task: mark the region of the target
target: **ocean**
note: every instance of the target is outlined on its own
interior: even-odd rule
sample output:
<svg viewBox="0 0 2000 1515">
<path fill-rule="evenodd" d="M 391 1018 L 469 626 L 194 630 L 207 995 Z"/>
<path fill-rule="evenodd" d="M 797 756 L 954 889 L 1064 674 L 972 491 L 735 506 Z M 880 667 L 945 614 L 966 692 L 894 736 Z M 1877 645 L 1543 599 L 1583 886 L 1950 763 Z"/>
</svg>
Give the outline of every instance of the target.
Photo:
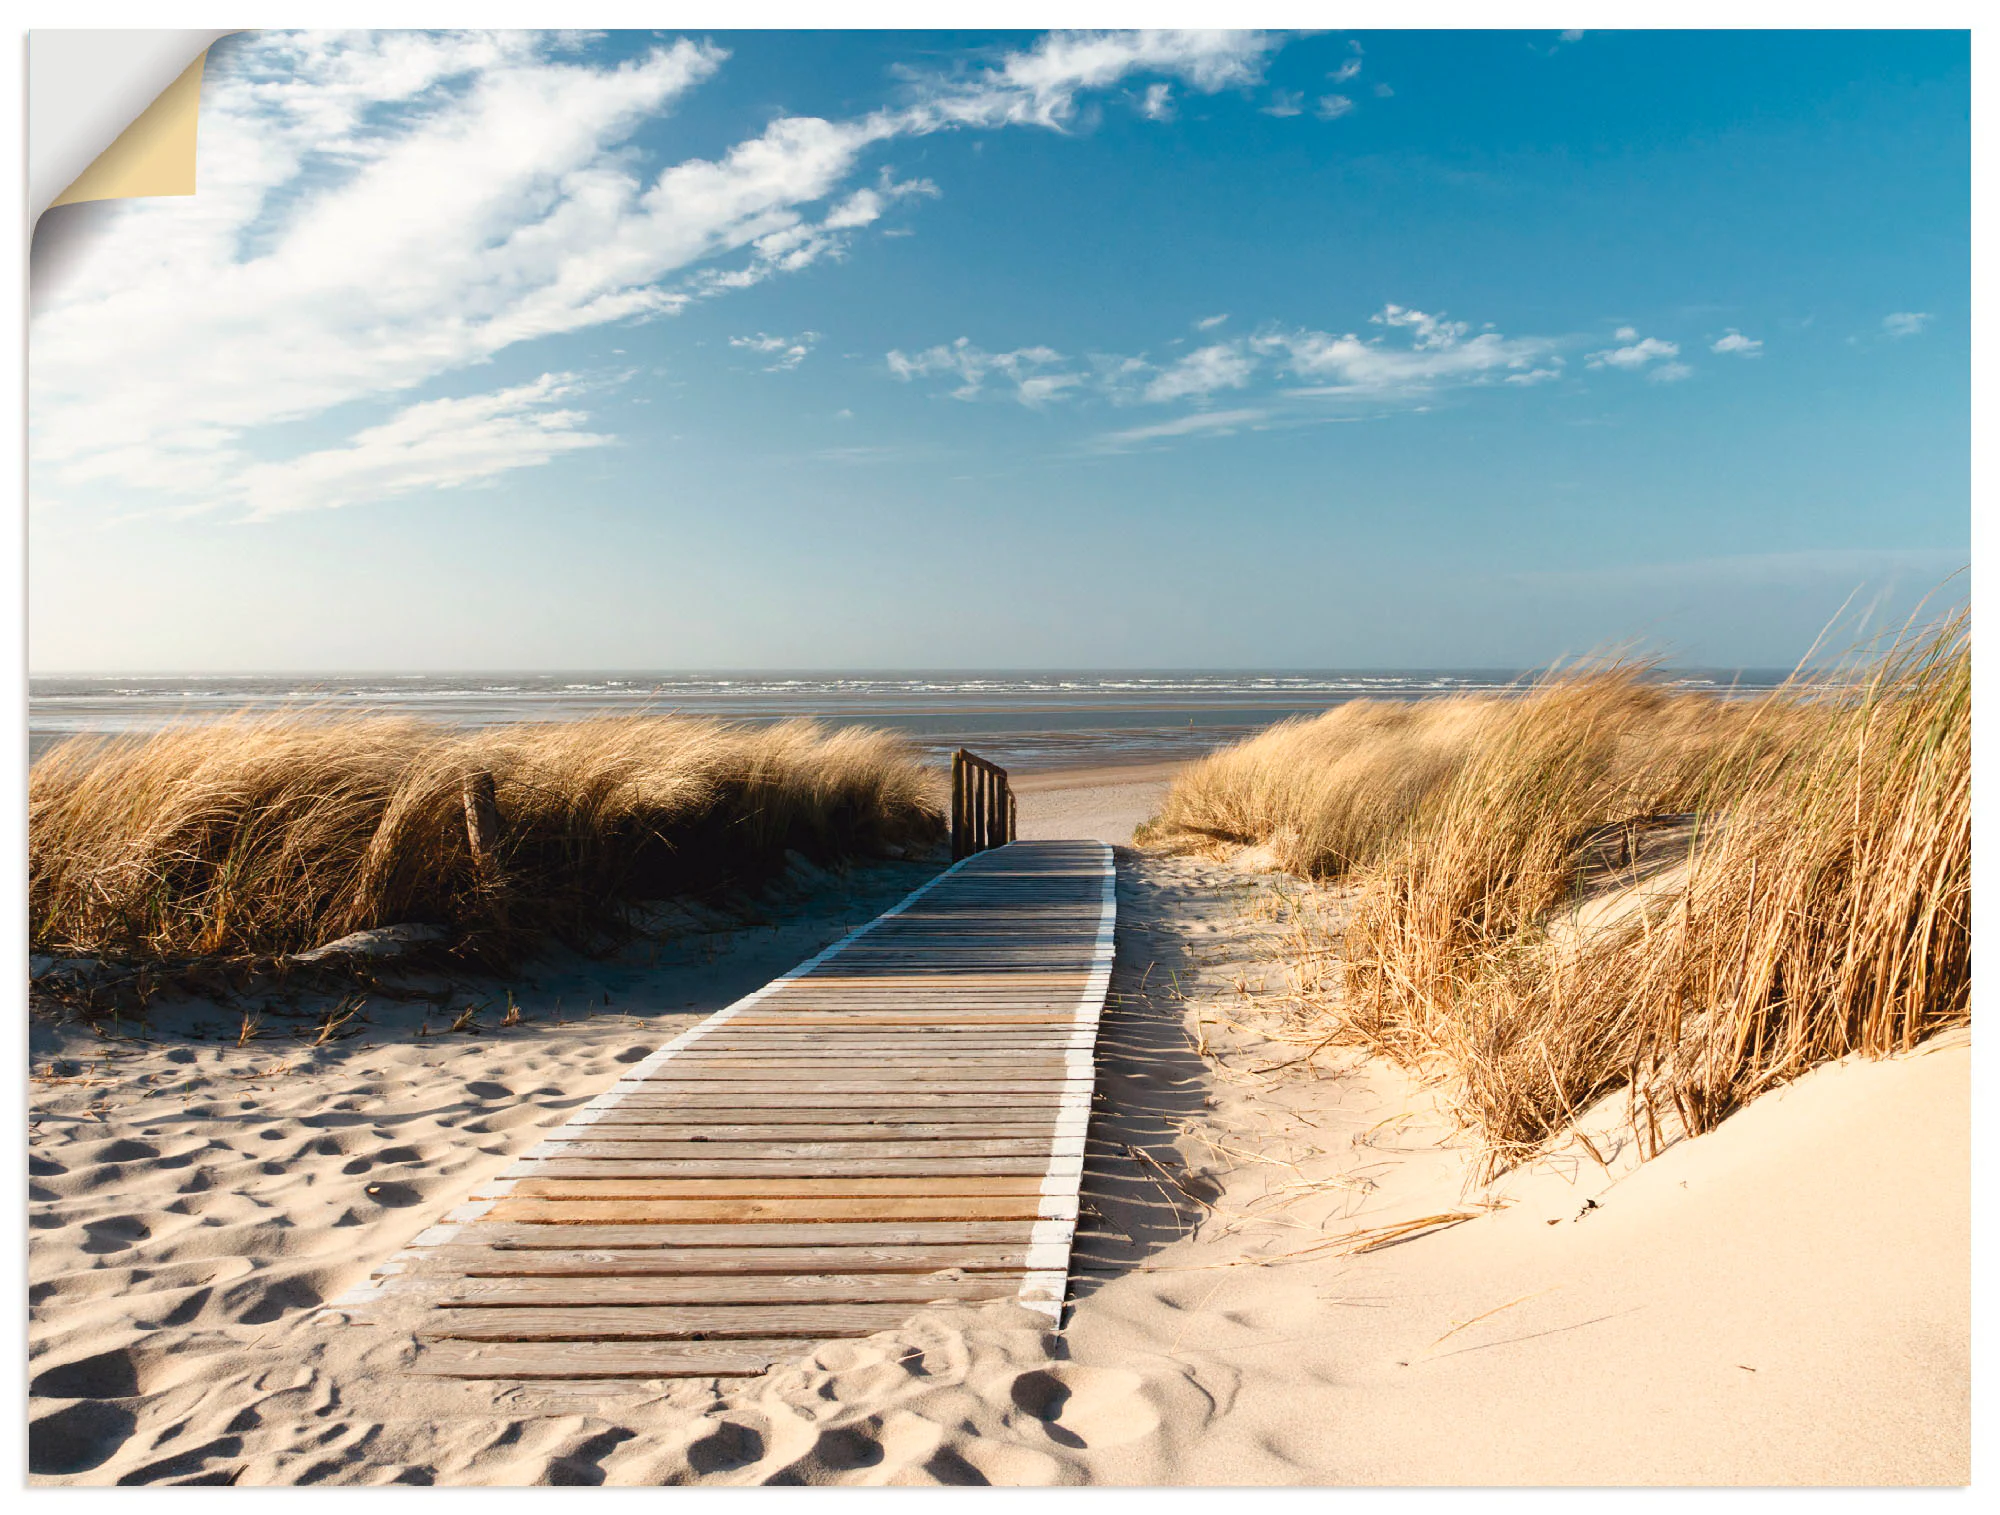
<svg viewBox="0 0 2000 1515">
<path fill-rule="evenodd" d="M 784 672 L 726 673 L 589 672 L 556 673 L 35 677 L 29 681 L 30 760 L 62 737 L 83 733 L 133 733 L 239 712 L 319 711 L 389 713 L 467 727 L 619 714 L 677 713 L 753 723 L 808 716 L 832 724 L 864 724 L 897 729 L 937 760 L 962 745 L 1003 766 L 1026 771 L 1186 760 L 1239 740 L 1266 726 L 1361 698 L 1405 700 L 1510 690 L 1525 676 L 1518 670 L 1381 671 Z M 1654 675 L 1672 687 L 1751 693 L 1775 687 L 1785 671 L 1684 669 Z"/>
</svg>

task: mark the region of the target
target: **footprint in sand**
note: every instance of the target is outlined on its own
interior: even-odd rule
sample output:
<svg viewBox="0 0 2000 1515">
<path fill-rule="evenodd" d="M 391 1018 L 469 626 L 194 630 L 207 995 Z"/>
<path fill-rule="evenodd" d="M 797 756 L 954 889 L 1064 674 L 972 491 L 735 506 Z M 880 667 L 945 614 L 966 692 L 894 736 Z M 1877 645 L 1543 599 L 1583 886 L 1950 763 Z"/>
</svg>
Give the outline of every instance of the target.
<svg viewBox="0 0 2000 1515">
<path fill-rule="evenodd" d="M 107 1462 L 136 1429 L 136 1419 L 132 1412 L 116 1404 L 86 1398 L 30 1421 L 28 1428 L 29 1471 L 34 1474 L 69 1475 L 86 1472 Z"/>
<path fill-rule="evenodd" d="M 1084 1368 L 1070 1363 L 1058 1363 L 1017 1376 L 1010 1392 L 1015 1407 L 1039 1421 L 1052 1442 L 1076 1449 L 1119 1445 L 1142 1439 L 1160 1428 L 1159 1412 L 1143 1393 L 1143 1380 L 1137 1374 L 1122 1370 Z"/>
</svg>

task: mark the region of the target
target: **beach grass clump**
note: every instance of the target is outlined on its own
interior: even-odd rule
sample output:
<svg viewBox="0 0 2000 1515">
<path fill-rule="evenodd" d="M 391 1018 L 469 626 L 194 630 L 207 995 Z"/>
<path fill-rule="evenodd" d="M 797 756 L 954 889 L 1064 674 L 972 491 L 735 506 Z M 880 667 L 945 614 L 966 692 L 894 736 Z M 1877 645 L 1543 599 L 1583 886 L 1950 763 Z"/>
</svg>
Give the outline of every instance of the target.
<svg viewBox="0 0 2000 1515">
<path fill-rule="evenodd" d="M 544 934 L 590 946 L 621 930 L 638 900 L 715 895 L 760 884 L 781 868 L 788 849 L 821 863 L 924 847 L 942 835 L 941 783 L 900 739 L 881 731 L 794 721 L 756 728 L 674 716 L 609 718 L 464 731 L 404 719 L 307 714 L 186 723 L 143 738 L 73 738 L 44 753 L 29 773 L 29 899 L 32 943 L 41 951 L 145 958 L 282 955 L 357 931 L 407 922 L 437 924 L 472 957 L 503 958 Z"/>
<path fill-rule="evenodd" d="M 1353 874 L 1390 857 L 1443 806 L 1455 813 L 1447 828 L 1456 837 L 1470 824 L 1483 832 L 1467 853 L 1521 877 L 1531 912 L 1562 872 L 1568 845 L 1577 828 L 1692 803 L 1715 754 L 1753 723 L 1746 704 L 1669 690 L 1648 679 L 1646 665 L 1613 659 L 1578 666 L 1506 694 L 1398 702 L 1357 700 L 1314 717 L 1289 720 L 1186 767 L 1141 839 L 1160 848 L 1263 845 L 1286 870 L 1320 880 Z"/>
<path fill-rule="evenodd" d="M 1261 845 L 1269 849 L 1280 866 L 1304 876 L 1322 878 L 1343 874 L 1378 857 L 1398 840 L 1423 802 L 1453 776 L 1473 747 L 1476 732 L 1489 717 L 1492 702 L 1469 696 L 1410 702 L 1355 700 L 1314 717 L 1293 718 L 1186 766 L 1176 777 L 1158 815 L 1144 827 L 1139 839 L 1148 845 L 1172 848 Z"/>
<path fill-rule="evenodd" d="M 1189 777 L 1197 789 L 1268 766 L 1288 749 L 1318 766 L 1271 782 L 1274 798 L 1234 797 L 1243 841 L 1315 835 L 1306 806 L 1325 774 L 1358 771 L 1354 793 L 1335 796 L 1325 831 L 1346 839 L 1337 853 L 1291 843 L 1280 859 L 1304 873 L 1348 876 L 1355 903 L 1339 941 L 1301 940 L 1301 979 L 1320 1030 L 1440 1075 L 1464 1118 L 1503 1165 L 1542 1149 L 1599 1099 L 1623 1089 L 1643 1143 L 1708 1129 L 1748 1099 L 1829 1059 L 1900 1051 L 1970 1015 L 1970 633 L 1963 613 L 1832 675 L 1795 681 L 1755 701 L 1665 692 L 1616 664 L 1554 676 L 1515 697 L 1437 716 L 1454 735 L 1446 773 L 1398 793 L 1391 754 L 1329 755 L 1287 732 L 1253 763 L 1243 748 Z M 1163 817 L 1190 813 L 1213 801 L 1198 793 L 1170 801 Z M 1386 728 L 1349 717 L 1346 730 L 1377 734 Z"/>
</svg>

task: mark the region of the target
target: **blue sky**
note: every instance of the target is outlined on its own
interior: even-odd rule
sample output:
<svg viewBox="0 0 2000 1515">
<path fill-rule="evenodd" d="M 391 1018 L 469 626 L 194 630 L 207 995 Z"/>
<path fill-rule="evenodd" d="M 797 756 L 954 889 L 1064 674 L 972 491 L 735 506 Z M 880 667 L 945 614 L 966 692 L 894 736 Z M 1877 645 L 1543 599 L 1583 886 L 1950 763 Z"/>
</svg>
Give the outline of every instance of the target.
<svg viewBox="0 0 2000 1515">
<path fill-rule="evenodd" d="M 218 45 L 204 84 L 199 194 L 110 212 L 31 326 L 30 662 L 35 670 L 1164 666 L 1521 666 L 1634 640 L 1693 664 L 1790 663 L 1843 603 L 1891 619 L 1969 558 L 1969 61 L 1963 33 L 1358 33 L 1313 34 L 733 34 L 241 36 Z"/>
</svg>

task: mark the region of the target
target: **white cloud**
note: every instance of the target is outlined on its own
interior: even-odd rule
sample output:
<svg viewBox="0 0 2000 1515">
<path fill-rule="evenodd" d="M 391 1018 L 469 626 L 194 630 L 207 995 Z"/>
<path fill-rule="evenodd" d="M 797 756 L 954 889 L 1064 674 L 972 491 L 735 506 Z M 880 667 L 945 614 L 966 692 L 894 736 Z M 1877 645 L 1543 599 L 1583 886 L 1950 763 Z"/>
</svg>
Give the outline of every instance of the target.
<svg viewBox="0 0 2000 1515">
<path fill-rule="evenodd" d="M 1681 362 L 1676 361 L 1665 363 L 1647 372 L 1648 381 L 1668 383 L 1681 381 L 1691 376 L 1694 371 L 1691 366 Z"/>
<path fill-rule="evenodd" d="M 1761 357 L 1762 340 L 1747 337 L 1733 327 L 1726 330 L 1725 335 L 1711 344 L 1711 351 L 1717 354 L 1736 354 L 1746 358 Z"/>
<path fill-rule="evenodd" d="M 1636 328 L 1629 326 L 1621 326 L 1614 331 L 1614 339 L 1623 342 L 1631 341 L 1639 337 Z"/>
<path fill-rule="evenodd" d="M 1654 362 L 1677 358 L 1680 351 L 1678 343 L 1651 337 L 1635 340 L 1637 333 L 1632 327 L 1621 327 L 1615 335 L 1618 340 L 1627 341 L 1629 345 L 1597 351 L 1586 355 L 1586 365 L 1591 368 L 1610 368 L 1638 372 Z"/>
<path fill-rule="evenodd" d="M 1381 337 L 1364 339 L 1352 333 L 1337 335 L 1312 330 L 1264 333 L 1252 341 L 1262 351 L 1281 355 L 1288 369 L 1303 378 L 1326 381 L 1299 394 L 1377 396 L 1420 393 L 1445 384 L 1482 383 L 1535 369 L 1558 346 L 1554 338 L 1509 338 L 1491 330 L 1470 337 L 1470 325 L 1392 304 L 1370 319 L 1376 324 L 1413 335 L 1409 345 L 1386 345 Z"/>
<path fill-rule="evenodd" d="M 1581 29 L 1569 29 L 1559 32 L 1560 41 L 1564 43 L 1574 43 L 1580 41 L 1586 33 Z"/>
<path fill-rule="evenodd" d="M 1165 122 L 1172 120 L 1175 114 L 1170 84 L 1159 82 L 1148 86 L 1138 106 L 1140 114 L 1150 120 Z"/>
<path fill-rule="evenodd" d="M 761 332 L 752 337 L 733 337 L 729 339 L 730 346 L 768 356 L 771 360 L 766 366 L 766 371 L 774 372 L 795 370 L 804 360 L 821 337 L 819 332 L 808 330 L 794 337 L 774 336 Z"/>
<path fill-rule="evenodd" d="M 1899 339 L 1914 336 L 1922 332 L 1932 318 L 1931 313 L 1919 312 L 1898 312 L 1886 316 L 1881 324 L 1888 337 Z"/>
<path fill-rule="evenodd" d="M 1300 115 L 1303 111 L 1303 92 L 1278 89 L 1272 92 L 1270 102 L 1261 108 L 1262 113 L 1281 118 L 1287 118 Z"/>
<path fill-rule="evenodd" d="M 1195 328 L 1199 330 L 1211 330 L 1223 324 L 1229 319 L 1227 312 L 1198 319 L 1194 324 Z"/>
<path fill-rule="evenodd" d="M 925 97 L 906 114 L 918 131 L 948 124 L 992 126 L 1025 123 L 1059 128 L 1074 115 L 1079 93 L 1111 87 L 1134 73 L 1168 76 L 1203 94 L 1260 82 L 1267 55 L 1281 45 L 1280 37 L 1256 31 L 1150 30 L 1052 32 L 1027 51 L 1008 55 L 999 65 L 954 81 L 917 76 Z"/>
<path fill-rule="evenodd" d="M 1189 353 L 1150 382 L 1144 392 L 1145 399 L 1156 403 L 1191 398 L 1204 398 L 1218 390 L 1242 388 L 1248 383 L 1257 366 L 1254 360 L 1232 345 L 1212 345 Z"/>
<path fill-rule="evenodd" d="M 1511 337 L 1489 330 L 1473 334 L 1470 324 L 1391 303 L 1370 320 L 1384 331 L 1372 337 L 1268 326 L 1249 337 L 1206 345 L 1165 364 L 1142 355 L 1092 354 L 1085 366 L 1044 345 L 992 353 L 963 338 L 912 354 L 889 352 L 887 366 L 898 379 L 942 378 L 956 385 L 949 393 L 963 401 L 980 398 L 996 375 L 1014 385 L 1008 397 L 1032 404 L 1055 398 L 1092 397 L 1118 405 L 1203 403 L 1219 393 L 1282 381 L 1286 374 L 1309 382 L 1283 391 L 1289 401 L 1340 399 L 1420 401 L 1439 389 L 1507 382 L 1528 386 L 1560 377 L 1564 364 L 1557 337 Z"/>
<path fill-rule="evenodd" d="M 1120 450 L 1151 441 L 1169 440 L 1194 434 L 1226 435 L 1269 418 L 1264 409 L 1246 408 L 1226 411 L 1197 412 L 1170 421 L 1103 434 L 1095 440 L 1097 446 L 1107 450 Z"/>
<path fill-rule="evenodd" d="M 251 441 L 262 428 L 311 419 L 350 403 L 392 401 L 527 341 L 665 313 L 839 256 L 898 199 L 937 192 L 925 180 L 855 185 L 863 154 L 884 143 L 957 127 L 1064 126 L 1084 92 L 1150 73 L 1202 92 L 1256 83 L 1278 39 L 1255 32 L 1056 33 L 971 74 L 911 76 L 907 103 L 844 122 L 786 115 L 714 157 L 647 169 L 631 141 L 722 66 L 727 53 L 704 42 L 661 44 L 621 64 L 594 65 L 566 34 L 382 32 L 343 34 L 246 33 L 217 46 L 205 72 L 200 195 L 124 202 L 32 324 L 31 447 L 37 490 L 92 484 L 229 499 L 254 467 L 265 514 L 281 477 Z M 536 456 L 495 431 L 496 460 Z"/>
<path fill-rule="evenodd" d="M 938 345 L 912 355 L 894 350 L 887 355 L 888 370 L 904 383 L 919 377 L 948 377 L 959 381 L 951 393 L 954 398 L 970 401 L 981 397 L 988 379 L 998 376 L 1014 384 L 1013 398 L 1032 408 L 1055 398 L 1084 381 L 1080 374 L 1062 372 L 1059 367 L 1066 361 L 1061 353 L 1041 345 L 997 353 L 978 348 L 963 336 L 951 343 Z"/>
<path fill-rule="evenodd" d="M 512 469 L 543 465 L 563 453 L 605 445 L 614 439 L 580 429 L 589 418 L 575 409 L 553 408 L 551 403 L 577 392 L 576 375 L 554 373 L 527 384 L 469 397 L 433 400 L 410 406 L 386 423 L 357 432 L 345 445 L 307 453 L 283 462 L 250 465 L 238 472 L 230 492 L 256 520 L 303 510 L 334 508 L 428 490 L 453 489 L 485 483 Z"/>
<path fill-rule="evenodd" d="M 1329 73 L 1328 77 L 1335 83 L 1342 83 L 1352 79 L 1360 73 L 1363 64 L 1357 56 L 1344 61 L 1338 69 Z"/>
<path fill-rule="evenodd" d="M 1353 100 L 1345 95 L 1329 94 L 1319 98 L 1315 108 L 1315 114 L 1322 120 L 1332 121 L 1350 113 L 1356 108 Z"/>
</svg>

